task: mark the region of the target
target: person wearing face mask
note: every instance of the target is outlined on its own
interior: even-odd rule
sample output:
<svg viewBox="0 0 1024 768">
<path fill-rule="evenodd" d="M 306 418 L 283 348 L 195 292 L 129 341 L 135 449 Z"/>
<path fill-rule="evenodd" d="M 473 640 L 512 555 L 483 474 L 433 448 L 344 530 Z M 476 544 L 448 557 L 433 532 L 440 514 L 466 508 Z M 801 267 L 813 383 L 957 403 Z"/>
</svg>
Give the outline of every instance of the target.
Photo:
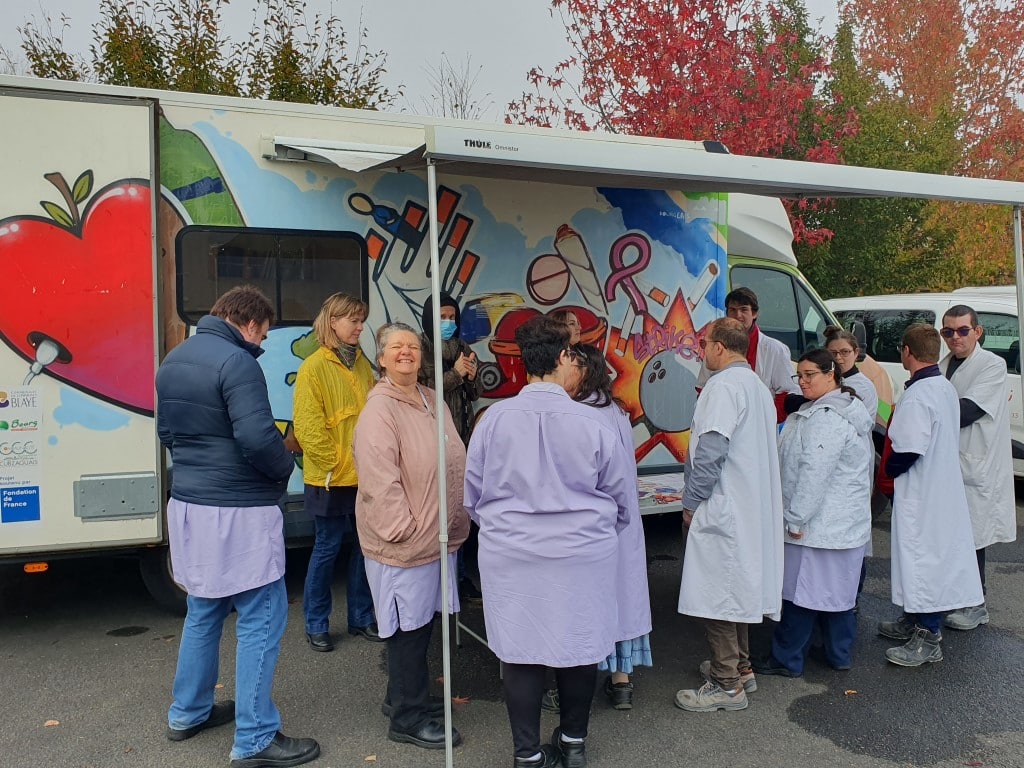
<svg viewBox="0 0 1024 768">
<path fill-rule="evenodd" d="M 380 641 L 375 620 L 373 603 L 354 524 L 357 477 L 352 445 L 356 422 L 374 382 L 372 368 L 359 347 L 359 339 L 368 310 L 367 305 L 357 298 L 337 292 L 325 301 L 312 327 L 321 346 L 302 362 L 297 373 L 294 395 L 294 424 L 296 436 L 303 450 L 304 505 L 306 511 L 314 520 L 315 539 L 307 570 L 303 600 L 307 639 L 313 651 L 330 652 L 335 647 L 328 630 L 332 604 L 331 586 L 335 563 L 344 539 L 353 538 L 353 545 L 348 565 L 347 602 L 349 633 L 376 642 Z"/>
<path fill-rule="evenodd" d="M 456 301 L 448 294 L 441 292 L 440 300 L 442 348 L 443 394 L 464 445 L 468 445 L 474 419 L 473 403 L 480 397 L 480 385 L 476 375 L 478 366 L 475 352 L 460 337 L 460 309 Z M 422 363 L 419 375 L 419 383 L 430 387 L 434 385 L 433 354 L 433 297 L 429 297 L 424 303 L 422 317 Z"/>
<path fill-rule="evenodd" d="M 443 396 L 464 445 L 468 445 L 474 422 L 474 402 L 479 398 L 481 386 L 477 376 L 478 363 L 475 352 L 459 337 L 461 313 L 457 303 L 449 294 L 441 292 L 440 297 L 440 307 L 442 344 Z M 421 346 L 422 360 L 418 380 L 422 386 L 434 387 L 433 316 L 433 297 L 429 297 L 423 305 Z M 457 562 L 460 595 L 465 600 L 479 600 L 482 594 L 467 574 L 465 550 L 469 550 L 471 555 L 476 551 L 476 525 L 471 530 L 466 547 L 459 550 Z"/>
</svg>

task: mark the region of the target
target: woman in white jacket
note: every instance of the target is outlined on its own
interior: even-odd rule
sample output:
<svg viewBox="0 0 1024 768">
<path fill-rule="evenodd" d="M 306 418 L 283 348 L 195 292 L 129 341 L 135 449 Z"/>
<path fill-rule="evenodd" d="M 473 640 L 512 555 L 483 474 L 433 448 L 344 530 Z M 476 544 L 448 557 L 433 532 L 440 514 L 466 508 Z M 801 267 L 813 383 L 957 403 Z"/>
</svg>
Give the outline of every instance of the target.
<svg viewBox="0 0 1024 768">
<path fill-rule="evenodd" d="M 856 628 L 855 604 L 862 560 L 870 535 L 870 471 L 873 453 L 871 438 L 873 420 L 853 390 L 842 385 L 840 370 L 829 351 L 821 348 L 804 354 L 798 362 L 796 378 L 808 402 L 788 417 L 779 439 L 779 446 L 785 526 L 785 557 L 782 616 L 773 637 L 771 657 L 753 666 L 756 673 L 797 677 L 803 674 L 805 655 L 816 623 L 821 626 L 826 660 L 834 669 L 849 669 Z"/>
</svg>

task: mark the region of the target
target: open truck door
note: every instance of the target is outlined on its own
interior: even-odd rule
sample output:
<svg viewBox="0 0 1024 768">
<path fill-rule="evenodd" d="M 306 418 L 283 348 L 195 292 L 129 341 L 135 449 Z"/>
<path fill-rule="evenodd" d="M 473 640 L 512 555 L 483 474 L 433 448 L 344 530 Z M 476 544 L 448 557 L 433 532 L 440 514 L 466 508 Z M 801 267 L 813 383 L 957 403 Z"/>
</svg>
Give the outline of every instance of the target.
<svg viewBox="0 0 1024 768">
<path fill-rule="evenodd" d="M 157 316 L 155 226 L 158 189 L 156 182 L 156 103 L 150 99 L 71 94 L 0 87 L 0 112 L 9 118 L 0 122 L 0 145 L 5 146 L 0 208 L 0 560 L 34 564 L 43 571 L 50 560 L 67 555 L 120 550 L 153 551 L 146 584 L 165 590 L 174 587 L 166 563 L 163 512 L 162 455 L 154 424 L 154 378 L 160 344 Z"/>
</svg>

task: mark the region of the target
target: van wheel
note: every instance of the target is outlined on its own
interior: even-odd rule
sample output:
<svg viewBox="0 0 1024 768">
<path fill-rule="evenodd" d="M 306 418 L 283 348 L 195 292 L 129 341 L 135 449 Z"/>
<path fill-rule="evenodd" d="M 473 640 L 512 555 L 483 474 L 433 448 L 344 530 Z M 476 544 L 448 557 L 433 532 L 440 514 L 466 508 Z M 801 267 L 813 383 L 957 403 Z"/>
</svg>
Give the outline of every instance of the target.
<svg viewBox="0 0 1024 768">
<path fill-rule="evenodd" d="M 140 555 L 140 571 L 144 584 L 151 595 L 160 606 L 178 615 L 184 616 L 187 610 L 186 599 L 186 593 L 173 579 L 169 547 L 162 546 L 143 550 Z"/>
</svg>

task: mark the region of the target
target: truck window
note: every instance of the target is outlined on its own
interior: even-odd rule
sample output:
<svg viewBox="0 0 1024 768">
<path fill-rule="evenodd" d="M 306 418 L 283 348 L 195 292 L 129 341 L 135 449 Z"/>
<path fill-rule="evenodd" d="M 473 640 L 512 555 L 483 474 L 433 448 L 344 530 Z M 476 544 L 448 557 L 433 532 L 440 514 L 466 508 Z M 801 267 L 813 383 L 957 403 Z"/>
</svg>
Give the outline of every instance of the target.
<svg viewBox="0 0 1024 768">
<path fill-rule="evenodd" d="M 861 320 L 865 325 L 867 353 L 879 363 L 901 363 L 901 348 L 903 334 L 908 326 L 915 323 L 922 323 L 934 326 L 936 317 L 935 312 L 928 310 L 865 310 L 854 312 L 849 311 L 836 313 L 843 323 L 848 324 L 850 320 Z"/>
<path fill-rule="evenodd" d="M 810 350 L 819 348 L 824 345 L 824 329 L 829 322 L 823 308 L 799 281 L 796 281 L 796 291 L 801 323 L 800 351 L 791 348 L 795 358 Z"/>
<path fill-rule="evenodd" d="M 189 324 L 194 324 L 209 310 L 216 298 L 229 289 L 240 284 L 253 284 L 262 290 L 275 305 L 278 325 L 310 325 L 327 295 L 340 291 L 366 299 L 368 293 L 365 250 L 362 239 L 355 234 L 312 231 L 275 230 L 196 226 L 183 229 L 177 237 L 176 254 L 178 312 Z"/>
<path fill-rule="evenodd" d="M 984 348 L 1004 358 L 1011 373 L 1020 373 L 1018 320 L 1015 316 L 1004 314 L 979 312 L 978 317 L 984 332 L 980 342 Z"/>
<path fill-rule="evenodd" d="M 730 271 L 730 288 L 749 287 L 758 296 L 759 310 L 757 322 L 761 331 L 784 343 L 790 350 L 794 360 L 800 356 L 802 347 L 803 325 L 800 319 L 793 277 L 788 273 L 768 268 L 741 266 L 735 266 Z"/>
</svg>

